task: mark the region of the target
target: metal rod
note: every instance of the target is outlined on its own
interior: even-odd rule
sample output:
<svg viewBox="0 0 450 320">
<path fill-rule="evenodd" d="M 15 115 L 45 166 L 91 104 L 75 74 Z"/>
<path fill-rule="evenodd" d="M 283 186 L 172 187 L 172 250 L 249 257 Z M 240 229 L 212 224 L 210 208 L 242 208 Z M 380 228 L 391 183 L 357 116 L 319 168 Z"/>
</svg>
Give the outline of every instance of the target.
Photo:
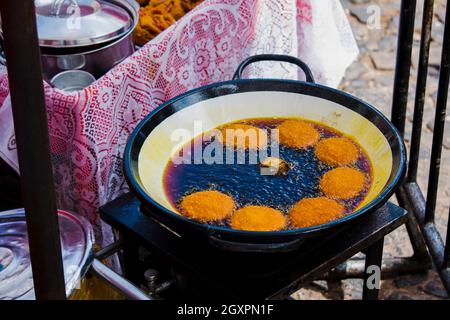
<svg viewBox="0 0 450 320">
<path fill-rule="evenodd" d="M 441 270 L 444 264 L 444 244 L 441 237 L 439 232 L 436 227 L 435 223 L 426 223 L 423 227 L 424 233 L 427 240 L 430 251 L 434 259 L 434 262 L 438 270 Z"/>
<path fill-rule="evenodd" d="M 434 0 L 425 0 L 424 6 L 421 35 L 420 52 L 419 56 L 417 80 L 416 89 L 414 111 L 413 127 L 412 131 L 411 140 L 410 159 L 408 169 L 407 182 L 416 182 L 419 157 L 421 136 L 422 129 L 423 113 L 425 97 L 429 59 L 429 51 L 431 39 L 431 34 L 433 18 L 433 10 Z"/>
<path fill-rule="evenodd" d="M 444 131 L 446 111 L 450 76 L 450 4 L 447 2 L 446 13 L 446 18 L 444 30 L 439 80 L 436 108 L 431 156 L 430 165 L 428 184 L 426 209 L 425 214 L 425 218 L 426 222 L 430 222 L 434 221 L 439 178 L 440 165 Z"/>
<path fill-rule="evenodd" d="M 97 259 L 94 259 L 92 266 L 92 270 L 103 280 L 124 295 L 129 299 L 134 300 L 153 300 L 153 298 L 146 294 L 141 290 L 133 284 L 118 274 L 113 271 Z"/>
<path fill-rule="evenodd" d="M 413 256 L 422 264 L 428 266 L 429 270 L 431 267 L 431 258 L 428 251 L 426 244 L 415 216 L 410 210 L 408 210 L 409 214 L 408 220 L 405 225 L 407 230 L 408 235 L 414 252 Z"/>
<path fill-rule="evenodd" d="M 447 228 L 446 241 L 444 257 L 444 263 L 443 267 L 446 268 L 450 268 L 450 207 L 449 209 L 449 213 L 448 217 L 449 217 L 447 224 Z"/>
<path fill-rule="evenodd" d="M 397 277 L 398 275 L 425 272 L 432 267 L 428 264 L 423 264 L 421 261 L 414 257 L 396 257 L 392 258 L 383 259 L 382 266 L 382 271 L 381 273 L 382 279 L 388 279 Z M 364 279 L 365 269 L 365 260 L 360 258 L 355 258 L 349 260 L 335 268 L 324 276 L 321 280 L 337 280 L 355 278 Z"/>
<path fill-rule="evenodd" d="M 416 218 L 414 214 L 412 213 L 413 209 L 410 204 L 403 190 L 403 188 L 399 188 L 396 194 L 397 199 L 400 206 L 408 211 L 408 220 L 405 224 L 410 241 L 413 248 L 414 254 L 414 258 L 425 268 L 431 268 L 431 258 L 428 251 L 427 246 L 422 234 Z"/>
<path fill-rule="evenodd" d="M 95 258 L 102 260 L 106 259 L 117 252 L 118 251 L 122 249 L 122 243 L 119 239 L 118 241 L 114 242 L 98 251 L 95 255 Z"/>
<path fill-rule="evenodd" d="M 448 293 L 450 294 L 450 279 L 448 269 L 444 268 L 444 257 L 445 247 L 439 232 L 436 227 L 435 223 L 426 223 L 423 227 L 423 232 L 435 264 L 444 286 Z"/>
<path fill-rule="evenodd" d="M 416 182 L 411 183 L 406 183 L 402 186 L 397 194 L 398 199 L 402 198 L 402 203 L 405 203 L 408 209 L 413 212 L 415 217 L 419 224 L 419 226 L 422 226 L 424 222 L 424 215 L 426 202 L 422 192 L 420 188 Z"/>
<path fill-rule="evenodd" d="M 414 30 L 415 13 L 416 5 L 416 0 L 402 0 L 401 5 L 401 12 L 399 25 L 397 53 L 394 85 L 393 94 L 393 100 L 391 118 L 393 123 L 397 128 L 402 136 L 404 135 L 407 102 L 408 98 L 408 92 L 410 72 L 412 47 Z"/>
<path fill-rule="evenodd" d="M 377 266 L 381 271 L 382 263 L 382 259 L 384 242 L 384 238 L 377 241 L 368 248 L 365 261 L 365 270 L 363 286 L 363 300 L 377 300 L 379 293 L 379 287 L 375 286 L 374 288 L 369 288 L 368 283 L 368 279 L 370 275 L 368 268 L 373 266 Z"/>
<path fill-rule="evenodd" d="M 409 201 L 410 208 L 413 208 L 413 212 L 419 222 L 420 221 L 419 225 L 426 242 L 433 261 L 437 269 L 441 279 L 448 293 L 450 294 L 450 269 L 445 267 L 444 258 L 445 246 L 439 233 L 435 226 L 434 222 L 424 223 L 425 218 L 425 209 L 426 203 L 421 191 L 417 183 L 407 183 L 402 187 L 406 197 L 406 201 Z"/>
<path fill-rule="evenodd" d="M 23 200 L 26 213 L 26 217 L 35 294 L 37 299 L 66 299 L 58 222 L 49 147 L 47 121 L 41 67 L 41 60 L 37 36 L 34 1 L 1 0 L 0 7 L 5 46 L 11 99 L 21 179 Z"/>
</svg>

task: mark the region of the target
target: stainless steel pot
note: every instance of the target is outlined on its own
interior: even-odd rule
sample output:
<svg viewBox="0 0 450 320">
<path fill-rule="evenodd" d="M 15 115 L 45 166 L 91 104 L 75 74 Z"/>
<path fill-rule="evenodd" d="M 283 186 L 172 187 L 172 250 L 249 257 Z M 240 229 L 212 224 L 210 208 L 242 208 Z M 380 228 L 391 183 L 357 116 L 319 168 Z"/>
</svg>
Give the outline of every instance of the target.
<svg viewBox="0 0 450 320">
<path fill-rule="evenodd" d="M 131 31 L 129 34 L 111 43 L 97 47 L 84 48 L 89 51 L 77 53 L 77 51 L 68 49 L 63 51 L 41 48 L 41 53 L 44 79 L 49 80 L 59 73 L 68 70 L 83 70 L 89 72 L 97 79 L 105 74 L 113 67 L 121 62 L 129 56 L 133 54 L 135 50 L 132 40 Z"/>
<path fill-rule="evenodd" d="M 83 70 L 89 72 L 97 79 L 133 53 L 135 49 L 132 39 L 132 33 L 138 23 L 139 15 L 139 4 L 133 0 L 35 0 L 39 40 L 41 50 L 44 79 L 48 81 L 58 73 L 69 70 Z"/>
</svg>

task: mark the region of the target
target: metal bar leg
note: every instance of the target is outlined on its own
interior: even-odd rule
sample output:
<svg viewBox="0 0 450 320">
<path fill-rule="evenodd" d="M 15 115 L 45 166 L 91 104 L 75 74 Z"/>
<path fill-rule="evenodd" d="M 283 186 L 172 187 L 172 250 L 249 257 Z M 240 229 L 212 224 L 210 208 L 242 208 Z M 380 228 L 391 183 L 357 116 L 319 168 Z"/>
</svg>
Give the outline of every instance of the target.
<svg viewBox="0 0 450 320">
<path fill-rule="evenodd" d="M 382 255 L 383 253 L 384 237 L 376 242 L 368 248 L 366 253 L 365 270 L 363 289 L 363 300 L 378 300 L 379 288 L 381 277 Z"/>
<path fill-rule="evenodd" d="M 426 243 L 420 230 L 420 228 L 414 215 L 410 211 L 408 220 L 405 225 L 407 230 L 408 235 L 414 252 L 413 256 L 424 265 L 424 269 L 431 269 L 431 259 L 427 249 Z"/>
<path fill-rule="evenodd" d="M 419 187 L 416 183 L 403 185 L 403 190 L 406 194 L 408 205 L 412 210 L 417 220 L 422 222 L 418 223 L 420 227 L 433 261 L 446 288 L 447 292 L 450 292 L 450 270 L 441 268 L 446 265 L 444 264 L 445 258 L 444 256 L 445 252 L 444 243 L 434 223 L 425 223 L 424 221 L 426 204 L 422 193 Z"/>
<path fill-rule="evenodd" d="M 133 240 L 128 238 L 124 236 L 121 240 L 123 244 L 123 268 L 124 268 L 123 272 L 124 276 L 132 282 L 137 285 L 141 282 L 143 273 L 140 272 L 139 263 L 139 252 L 138 245 Z"/>
<path fill-rule="evenodd" d="M 408 210 L 409 214 L 408 220 L 405 225 L 407 230 L 410 241 L 413 248 L 414 253 L 413 257 L 417 259 L 418 263 L 423 264 L 423 270 L 430 269 L 431 267 L 431 258 L 428 251 L 427 246 L 419 225 L 417 219 L 413 213 L 414 209 L 409 204 L 408 198 L 404 190 L 404 188 L 400 188 L 396 195 L 398 201 L 400 206 Z"/>
<path fill-rule="evenodd" d="M 433 134 L 433 138 L 431 155 L 430 166 L 426 204 L 425 218 L 426 222 L 434 222 L 437 195 L 438 189 L 439 175 L 441 163 L 441 156 L 444 132 L 445 121 L 447 101 L 450 79 L 450 2 L 447 2 L 446 13 L 442 51 L 439 81 L 437 97 L 435 118 Z"/>
<path fill-rule="evenodd" d="M 51 163 L 46 110 L 42 74 L 40 51 L 38 42 L 34 1 L 1 0 L 0 5 L 1 18 L 3 29 L 11 99 L 22 187 L 23 203 L 25 208 L 35 295 L 37 299 L 65 299 L 66 297 L 58 220 Z"/>
<path fill-rule="evenodd" d="M 131 300 L 153 300 L 153 298 L 144 292 L 126 279 L 121 276 L 110 269 L 99 260 L 95 258 L 92 265 L 92 270 L 103 280 L 109 285 L 110 285 L 126 297 Z"/>
<path fill-rule="evenodd" d="M 446 246 L 445 244 L 445 248 L 444 257 L 443 269 L 450 268 L 450 218 L 447 223 Z M 450 216 L 450 208 L 449 210 L 449 218 Z"/>
<path fill-rule="evenodd" d="M 433 10 L 434 0 L 425 0 L 424 5 L 422 28 L 421 35 L 420 52 L 419 56 L 417 80 L 415 100 L 413 126 L 411 138 L 410 160 L 409 162 L 407 180 L 409 182 L 415 182 L 417 177 L 418 164 L 419 160 L 420 146 L 423 117 L 423 113 L 426 89 L 428 67 L 429 61 L 429 52 L 431 39 L 431 35 L 433 16 Z"/>
<path fill-rule="evenodd" d="M 401 5 L 401 11 L 399 27 L 398 43 L 395 78 L 394 82 L 392 111 L 391 118 L 393 123 L 397 128 L 402 136 L 404 135 L 406 111 L 407 104 L 409 83 L 411 60 L 414 27 L 416 3 L 416 0 L 402 0 Z"/>
<path fill-rule="evenodd" d="M 424 265 L 423 262 L 414 257 L 397 257 L 393 258 L 389 258 L 383 259 L 382 272 L 383 279 L 391 279 L 403 274 L 421 273 L 431 268 L 427 265 L 429 264 Z M 351 259 L 333 269 L 333 270 L 323 276 L 320 280 L 336 280 L 356 278 L 363 279 L 365 272 L 365 259 L 361 259 L 355 258 L 356 259 Z"/>
</svg>

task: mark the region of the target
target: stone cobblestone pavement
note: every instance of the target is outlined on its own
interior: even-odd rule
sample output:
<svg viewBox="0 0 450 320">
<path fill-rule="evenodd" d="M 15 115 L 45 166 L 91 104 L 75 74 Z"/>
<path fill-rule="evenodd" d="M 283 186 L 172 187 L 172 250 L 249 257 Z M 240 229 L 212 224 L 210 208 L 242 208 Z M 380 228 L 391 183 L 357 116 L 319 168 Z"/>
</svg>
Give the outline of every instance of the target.
<svg viewBox="0 0 450 320">
<path fill-rule="evenodd" d="M 399 18 L 400 0 L 340 0 L 347 14 L 360 50 L 359 59 L 349 67 L 340 88 L 374 105 L 390 118 L 391 112 L 397 33 Z M 444 24 L 445 0 L 435 0 L 435 15 L 432 30 L 432 40 L 430 54 L 430 64 L 427 85 L 418 175 L 418 183 L 426 195 L 432 141 L 434 116 L 438 82 L 441 47 Z M 380 299 L 446 299 L 447 295 L 436 272 L 432 270 L 425 273 L 400 276 L 395 279 L 381 281 Z M 362 299 L 362 279 L 351 279 L 340 282 L 332 282 L 318 281 L 292 295 L 296 299 Z M 450 115 L 447 114 L 436 216 L 436 223 L 444 241 L 450 201 Z M 410 93 L 407 112 L 407 121 L 405 139 L 408 148 L 412 125 L 414 97 L 417 69 L 423 0 L 418 0 L 413 51 L 413 65 L 411 70 Z M 385 239 L 384 257 L 411 256 L 412 250 L 405 228 L 401 227 Z M 380 13 L 379 26 L 373 15 L 378 9 Z"/>
</svg>

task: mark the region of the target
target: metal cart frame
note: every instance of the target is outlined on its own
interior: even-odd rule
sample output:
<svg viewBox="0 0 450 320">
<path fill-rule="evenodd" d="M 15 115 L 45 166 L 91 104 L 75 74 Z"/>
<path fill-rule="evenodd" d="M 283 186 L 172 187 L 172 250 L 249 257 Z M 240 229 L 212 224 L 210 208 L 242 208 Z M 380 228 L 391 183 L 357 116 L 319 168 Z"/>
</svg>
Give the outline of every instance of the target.
<svg viewBox="0 0 450 320">
<path fill-rule="evenodd" d="M 65 299 L 64 279 L 58 228 L 55 196 L 50 157 L 47 122 L 39 47 L 37 36 L 34 1 L 1 0 L 0 9 L 3 27 L 11 98 L 20 168 L 23 199 L 26 215 L 35 292 L 37 299 Z M 450 69 L 450 5 L 447 1 L 445 25 L 442 44 L 442 51 L 431 157 L 430 162 L 428 188 L 426 200 L 417 183 L 417 176 L 427 75 L 434 0 L 425 0 L 424 5 L 419 58 L 409 165 L 406 181 L 398 191 L 397 196 L 400 205 L 409 211 L 409 218 L 406 224 L 414 251 L 413 257 L 393 260 L 385 263 L 385 274 L 428 269 L 433 263 L 439 274 L 446 289 L 450 293 L 450 229 L 447 225 L 447 239 L 445 244 L 435 225 L 435 214 L 449 83 Z M 416 0 L 402 0 L 398 39 L 398 43 L 392 112 L 392 121 L 404 136 L 409 86 L 416 5 Z M 95 260 L 94 269 L 126 292 L 130 298 L 145 299 L 149 297 L 133 288 L 128 282 L 111 271 L 106 269 Z M 362 276 L 364 272 L 363 267 L 349 268 L 351 261 L 347 265 L 336 268 L 329 276 L 339 277 Z M 31 140 L 28 132 L 33 132 Z M 99 255 L 105 255 L 106 250 Z"/>
</svg>

